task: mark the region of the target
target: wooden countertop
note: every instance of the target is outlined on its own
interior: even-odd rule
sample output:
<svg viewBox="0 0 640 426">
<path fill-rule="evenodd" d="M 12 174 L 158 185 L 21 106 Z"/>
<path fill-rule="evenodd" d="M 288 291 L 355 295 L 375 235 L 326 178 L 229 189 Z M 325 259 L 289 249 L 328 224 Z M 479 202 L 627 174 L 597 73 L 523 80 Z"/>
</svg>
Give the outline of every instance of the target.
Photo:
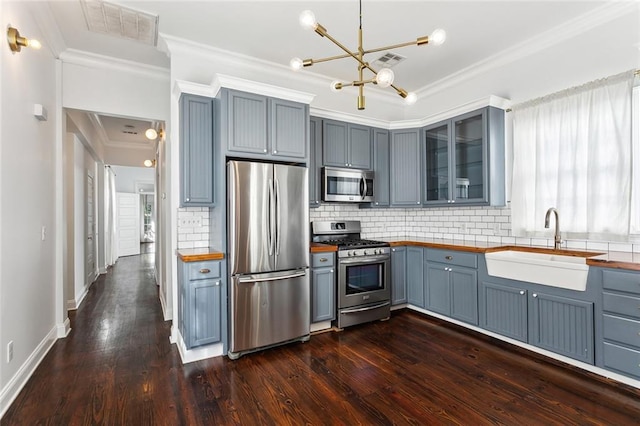
<svg viewBox="0 0 640 426">
<path fill-rule="evenodd" d="M 310 248 L 310 252 L 313 253 L 336 252 L 337 250 L 337 246 L 333 245 L 318 243 L 312 242 Z"/>
<path fill-rule="evenodd" d="M 224 253 L 212 248 L 206 247 L 208 248 L 181 249 L 176 250 L 176 254 L 181 261 L 185 262 L 190 262 L 212 260 L 222 260 L 226 257 Z"/>
</svg>

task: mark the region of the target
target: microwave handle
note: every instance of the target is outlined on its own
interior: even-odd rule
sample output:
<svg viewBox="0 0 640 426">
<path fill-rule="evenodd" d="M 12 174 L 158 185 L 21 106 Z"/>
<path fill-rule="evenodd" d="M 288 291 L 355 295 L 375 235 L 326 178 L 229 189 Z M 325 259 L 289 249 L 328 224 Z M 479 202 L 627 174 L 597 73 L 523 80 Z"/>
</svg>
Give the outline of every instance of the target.
<svg viewBox="0 0 640 426">
<path fill-rule="evenodd" d="M 364 176 L 362 176 L 361 179 L 361 186 L 360 184 L 361 192 L 361 199 L 365 200 L 364 199 L 367 193 L 367 185 L 366 180 Z"/>
</svg>

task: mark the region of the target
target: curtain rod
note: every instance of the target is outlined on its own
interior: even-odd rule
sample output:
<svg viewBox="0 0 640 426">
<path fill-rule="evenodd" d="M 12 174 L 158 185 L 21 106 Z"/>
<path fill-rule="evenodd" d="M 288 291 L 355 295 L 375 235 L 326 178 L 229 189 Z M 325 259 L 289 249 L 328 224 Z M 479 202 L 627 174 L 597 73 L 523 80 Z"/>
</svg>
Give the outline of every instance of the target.
<svg viewBox="0 0 640 426">
<path fill-rule="evenodd" d="M 636 69 L 634 72 L 635 77 L 636 76 L 640 76 L 640 69 Z M 513 111 L 511 110 L 513 109 L 509 108 L 504 111 L 508 113 L 511 112 Z"/>
</svg>

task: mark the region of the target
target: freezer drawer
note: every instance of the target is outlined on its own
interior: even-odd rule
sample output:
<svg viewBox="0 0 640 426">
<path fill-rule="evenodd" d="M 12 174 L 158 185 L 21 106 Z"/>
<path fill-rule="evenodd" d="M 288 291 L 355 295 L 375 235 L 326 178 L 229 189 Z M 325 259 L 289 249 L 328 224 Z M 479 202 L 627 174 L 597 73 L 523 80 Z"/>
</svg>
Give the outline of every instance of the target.
<svg viewBox="0 0 640 426">
<path fill-rule="evenodd" d="M 234 359 L 247 352 L 266 347 L 298 339 L 307 340 L 310 333 L 310 282 L 308 269 L 302 269 L 264 274 L 242 275 L 236 275 L 232 277 L 231 295 L 231 333 L 229 353 L 229 357 Z"/>
</svg>

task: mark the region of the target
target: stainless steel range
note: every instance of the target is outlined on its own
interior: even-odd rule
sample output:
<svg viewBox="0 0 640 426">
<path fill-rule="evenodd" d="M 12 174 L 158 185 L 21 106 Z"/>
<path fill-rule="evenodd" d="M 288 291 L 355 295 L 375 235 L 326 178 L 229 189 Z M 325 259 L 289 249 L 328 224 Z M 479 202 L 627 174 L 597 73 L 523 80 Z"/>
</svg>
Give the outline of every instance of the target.
<svg viewBox="0 0 640 426">
<path fill-rule="evenodd" d="M 390 315 L 390 249 L 388 242 L 360 239 L 361 226 L 359 221 L 320 222 L 315 220 L 312 225 L 313 241 L 334 245 L 338 246 L 337 311 L 337 327 L 341 328 L 375 320 L 388 319 Z"/>
</svg>

